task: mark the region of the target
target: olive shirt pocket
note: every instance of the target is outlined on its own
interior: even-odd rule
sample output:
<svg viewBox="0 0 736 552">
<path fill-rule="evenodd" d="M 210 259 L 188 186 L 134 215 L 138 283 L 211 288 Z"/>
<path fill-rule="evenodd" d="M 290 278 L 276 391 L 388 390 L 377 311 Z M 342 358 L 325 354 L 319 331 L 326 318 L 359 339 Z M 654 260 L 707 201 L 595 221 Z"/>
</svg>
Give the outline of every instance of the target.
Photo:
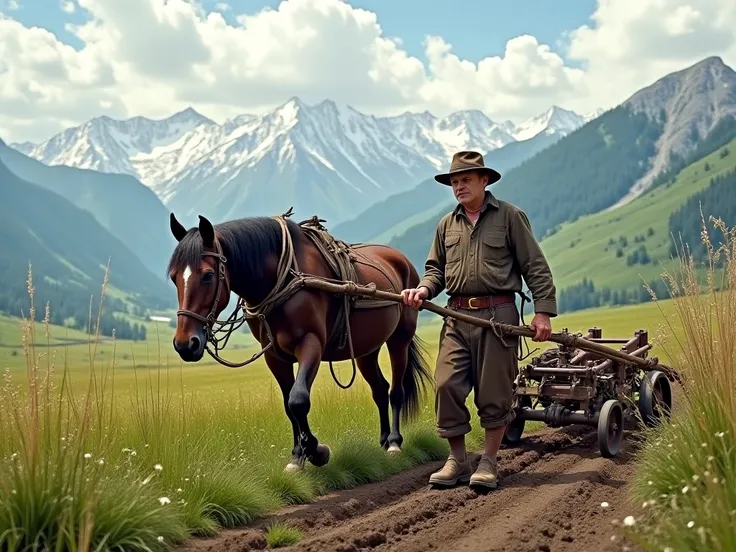
<svg viewBox="0 0 736 552">
<path fill-rule="evenodd" d="M 483 233 L 482 240 L 483 245 L 482 258 L 484 267 L 500 275 L 507 271 L 512 261 L 509 249 L 507 245 L 507 233 L 501 228 L 497 230 L 489 230 Z"/>
<path fill-rule="evenodd" d="M 460 241 L 462 235 L 458 232 L 446 232 L 444 239 L 445 253 L 445 264 L 451 264 L 460 261 L 462 256 L 461 245 Z"/>
</svg>

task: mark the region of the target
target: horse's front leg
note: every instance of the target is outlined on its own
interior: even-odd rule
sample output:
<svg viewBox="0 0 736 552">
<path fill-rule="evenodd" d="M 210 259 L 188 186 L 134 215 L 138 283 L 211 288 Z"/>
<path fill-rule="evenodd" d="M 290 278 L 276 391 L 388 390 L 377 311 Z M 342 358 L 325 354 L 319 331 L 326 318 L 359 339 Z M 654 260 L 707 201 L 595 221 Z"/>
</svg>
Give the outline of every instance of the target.
<svg viewBox="0 0 736 552">
<path fill-rule="evenodd" d="M 324 345 L 317 335 L 312 333 L 306 335 L 299 345 L 295 349 L 295 355 L 299 364 L 296 379 L 289 395 L 288 407 L 295 419 L 299 430 L 299 443 L 307 459 L 315 466 L 323 466 L 329 461 L 330 453 L 329 447 L 319 443 L 317 437 L 311 433 L 308 422 L 308 416 L 311 406 L 310 392 L 320 364 Z"/>
<path fill-rule="evenodd" d="M 299 441 L 299 430 L 296 419 L 289 409 L 288 401 L 295 382 L 292 363 L 285 362 L 266 353 L 266 363 L 276 380 L 282 393 L 284 409 L 292 427 L 293 440 L 292 456 L 284 471 L 296 471 L 302 468 L 305 460 L 304 452 Z"/>
</svg>

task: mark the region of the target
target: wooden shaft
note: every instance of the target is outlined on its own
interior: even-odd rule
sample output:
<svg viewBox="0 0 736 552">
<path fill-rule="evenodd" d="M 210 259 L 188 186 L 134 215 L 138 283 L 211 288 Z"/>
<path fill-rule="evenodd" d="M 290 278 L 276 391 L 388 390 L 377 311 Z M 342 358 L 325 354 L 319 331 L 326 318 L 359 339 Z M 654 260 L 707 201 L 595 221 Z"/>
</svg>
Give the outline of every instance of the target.
<svg viewBox="0 0 736 552">
<path fill-rule="evenodd" d="M 353 283 L 336 283 L 313 277 L 303 277 L 303 283 L 305 287 L 312 288 L 335 294 L 346 294 L 356 296 L 363 296 L 403 303 L 403 299 L 400 294 L 379 290 L 373 285 L 365 286 Z M 607 358 L 634 363 L 645 368 L 657 363 L 657 358 L 647 359 L 641 358 L 571 334 L 552 333 L 548 341 L 564 345 L 571 345 L 581 349 L 596 352 Z M 499 329 L 502 334 L 533 338 L 536 332 L 528 327 L 510 325 L 480 318 L 439 306 L 425 300 L 419 310 L 427 310 L 444 317 L 449 316 L 476 325 Z"/>
</svg>

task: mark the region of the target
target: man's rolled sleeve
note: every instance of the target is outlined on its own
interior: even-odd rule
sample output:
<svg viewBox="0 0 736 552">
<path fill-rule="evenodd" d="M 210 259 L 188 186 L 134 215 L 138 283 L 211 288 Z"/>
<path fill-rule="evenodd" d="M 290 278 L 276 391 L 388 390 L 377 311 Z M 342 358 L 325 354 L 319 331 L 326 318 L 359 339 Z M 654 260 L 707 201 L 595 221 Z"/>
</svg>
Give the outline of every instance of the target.
<svg viewBox="0 0 736 552">
<path fill-rule="evenodd" d="M 532 295 L 535 313 L 546 313 L 552 317 L 557 316 L 556 289 L 549 265 L 538 242 L 534 236 L 527 216 L 524 211 L 519 209 L 511 216 L 510 229 L 511 239 L 522 274 Z"/>
<path fill-rule="evenodd" d="M 444 241 L 441 223 L 436 229 L 432 244 L 427 258 L 425 264 L 425 272 L 417 287 L 424 286 L 429 290 L 429 295 L 426 299 L 430 300 L 435 297 L 444 290 L 445 286 L 445 274 L 444 276 L 445 260 Z"/>
</svg>

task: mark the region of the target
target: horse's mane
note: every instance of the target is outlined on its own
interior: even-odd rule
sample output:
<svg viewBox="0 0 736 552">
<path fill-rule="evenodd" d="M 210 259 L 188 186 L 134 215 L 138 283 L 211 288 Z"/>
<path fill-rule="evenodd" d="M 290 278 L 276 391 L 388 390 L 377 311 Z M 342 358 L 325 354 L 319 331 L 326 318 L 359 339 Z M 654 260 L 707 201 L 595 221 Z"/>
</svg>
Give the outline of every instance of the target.
<svg viewBox="0 0 736 552">
<path fill-rule="evenodd" d="M 236 272 L 238 267 L 248 269 L 248 280 L 254 280 L 264 277 L 264 262 L 269 255 L 281 256 L 282 246 L 282 231 L 279 223 L 275 218 L 262 216 L 243 218 L 222 223 L 214 226 L 219 238 L 223 253 L 226 257 L 228 269 Z M 171 256 L 167 270 L 168 274 L 182 271 L 188 266 L 198 266 L 202 259 L 203 243 L 198 228 L 194 227 L 189 230 L 185 236 L 178 244 Z M 298 255 L 300 227 L 294 222 L 286 218 L 287 227 L 292 239 L 295 253 Z"/>
</svg>

